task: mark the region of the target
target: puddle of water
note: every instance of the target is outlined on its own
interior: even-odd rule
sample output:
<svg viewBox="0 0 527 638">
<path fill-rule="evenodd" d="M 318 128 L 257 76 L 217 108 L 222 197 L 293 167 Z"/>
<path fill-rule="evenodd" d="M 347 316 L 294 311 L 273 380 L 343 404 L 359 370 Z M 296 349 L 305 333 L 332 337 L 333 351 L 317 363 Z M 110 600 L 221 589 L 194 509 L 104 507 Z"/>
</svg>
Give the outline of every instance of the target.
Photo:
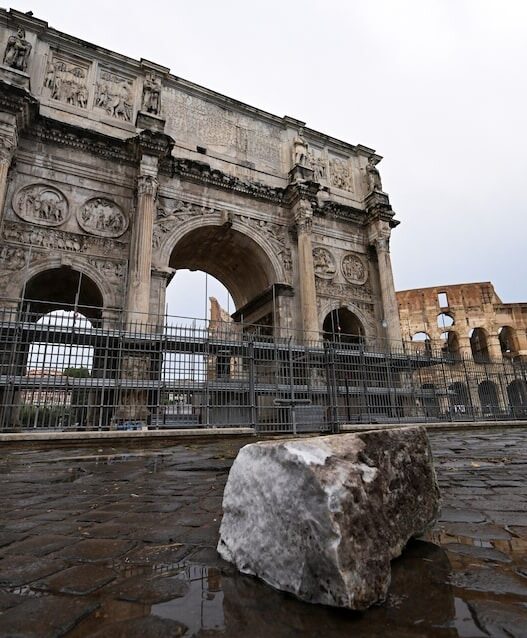
<svg viewBox="0 0 527 638">
<path fill-rule="evenodd" d="M 193 636 L 202 631 L 225 632 L 224 606 L 224 595 L 222 589 L 221 575 L 219 569 L 202 566 L 193 566 L 187 568 L 179 577 L 190 583 L 188 593 L 182 598 L 177 598 L 171 601 L 156 604 L 151 606 L 151 614 L 163 618 L 180 622 L 189 627 L 185 635 Z"/>
</svg>

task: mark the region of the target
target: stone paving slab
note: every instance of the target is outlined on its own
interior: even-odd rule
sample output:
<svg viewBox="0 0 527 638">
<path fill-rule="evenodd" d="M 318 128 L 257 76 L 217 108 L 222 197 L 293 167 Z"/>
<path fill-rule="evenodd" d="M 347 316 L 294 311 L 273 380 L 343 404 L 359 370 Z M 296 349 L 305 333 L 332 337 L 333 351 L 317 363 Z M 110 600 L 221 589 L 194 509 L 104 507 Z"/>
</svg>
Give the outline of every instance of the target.
<svg viewBox="0 0 527 638">
<path fill-rule="evenodd" d="M 431 430 L 430 437 L 443 499 L 443 515 L 425 538 L 413 542 L 393 565 L 392 583 L 386 603 L 361 614 L 308 605 L 276 591 L 255 579 L 240 575 L 216 553 L 223 491 L 229 468 L 240 447 L 255 438 L 218 437 L 212 440 L 145 441 L 141 448 L 113 441 L 94 447 L 82 446 L 53 449 L 36 445 L 9 446 L 0 461 L 0 636 L 65 636 L 69 638 L 100 637 L 215 636 L 288 638 L 297 636 L 477 638 L 481 636 L 527 636 L 527 434 L 522 428 Z"/>
</svg>

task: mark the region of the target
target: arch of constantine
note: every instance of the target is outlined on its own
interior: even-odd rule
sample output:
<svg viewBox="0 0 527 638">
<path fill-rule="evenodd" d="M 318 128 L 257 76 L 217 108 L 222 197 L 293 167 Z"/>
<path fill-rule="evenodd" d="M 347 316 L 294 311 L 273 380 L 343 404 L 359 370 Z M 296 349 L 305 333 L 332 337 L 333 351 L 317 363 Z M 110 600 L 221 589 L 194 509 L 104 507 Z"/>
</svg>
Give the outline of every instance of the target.
<svg viewBox="0 0 527 638">
<path fill-rule="evenodd" d="M 423 327 L 424 343 L 413 343 L 422 308 L 412 315 L 417 296 L 395 292 L 389 250 L 390 234 L 397 224 L 377 166 L 382 158 L 370 147 L 345 142 L 311 129 L 298 119 L 273 115 L 177 77 L 168 68 L 144 59 L 137 61 L 56 30 L 32 15 L 0 9 L 0 416 L 0 428 L 36 428 L 203 425 L 250 425 L 263 431 L 337 430 L 342 422 L 451 418 L 462 403 L 475 416 L 527 416 L 527 379 L 514 360 L 503 362 L 502 369 L 478 369 L 479 404 L 473 388 L 470 402 L 456 384 L 470 386 L 466 362 L 451 362 L 471 345 L 479 358 L 500 345 L 481 325 L 469 336 L 442 325 L 433 330 L 447 339 L 435 353 Z M 165 313 L 165 290 L 178 269 L 204 270 L 226 286 L 237 308 L 225 318 L 218 307 L 206 328 L 175 328 Z M 493 387 L 503 375 L 510 392 L 495 400 Z M 510 325 L 500 338 L 510 348 L 519 349 Z"/>
<path fill-rule="evenodd" d="M 143 59 L 136 61 L 55 30 L 42 20 L 14 11 L 0 11 L 0 48 L 2 52 L 0 119 L 1 296 L 7 300 L 29 299 L 31 304 L 76 303 L 107 325 L 124 313 L 130 322 L 146 317 L 153 324 L 164 314 L 166 287 L 176 269 L 198 269 L 210 273 L 228 288 L 245 323 L 273 325 L 277 335 L 303 334 L 304 338 L 318 339 L 328 314 L 343 308 L 354 315 L 366 340 L 384 339 L 401 341 L 388 245 L 391 231 L 397 223 L 375 167 L 381 157 L 365 146 L 346 143 L 310 129 L 297 119 L 272 115 L 172 75 L 169 69 Z"/>
</svg>

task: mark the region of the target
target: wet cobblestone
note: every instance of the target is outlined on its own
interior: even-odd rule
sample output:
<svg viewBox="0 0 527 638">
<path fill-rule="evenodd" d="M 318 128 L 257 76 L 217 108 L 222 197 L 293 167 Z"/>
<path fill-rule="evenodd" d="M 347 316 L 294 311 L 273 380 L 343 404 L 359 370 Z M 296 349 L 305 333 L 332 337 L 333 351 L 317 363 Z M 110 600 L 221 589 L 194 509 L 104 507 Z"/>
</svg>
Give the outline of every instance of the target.
<svg viewBox="0 0 527 638">
<path fill-rule="evenodd" d="M 527 432 L 517 428 L 480 430 L 435 431 L 430 434 L 443 500 L 442 517 L 427 537 L 411 543 L 401 558 L 395 560 L 389 597 L 385 604 L 361 614 L 304 604 L 249 577 L 239 575 L 216 554 L 223 490 L 230 466 L 240 446 L 255 439 L 230 439 L 163 445 L 158 442 L 141 448 L 83 447 L 55 449 L 12 446 L 4 449 L 0 465 L 0 636 L 134 637 L 181 636 L 289 637 L 294 636 L 434 637 L 527 636 Z"/>
</svg>

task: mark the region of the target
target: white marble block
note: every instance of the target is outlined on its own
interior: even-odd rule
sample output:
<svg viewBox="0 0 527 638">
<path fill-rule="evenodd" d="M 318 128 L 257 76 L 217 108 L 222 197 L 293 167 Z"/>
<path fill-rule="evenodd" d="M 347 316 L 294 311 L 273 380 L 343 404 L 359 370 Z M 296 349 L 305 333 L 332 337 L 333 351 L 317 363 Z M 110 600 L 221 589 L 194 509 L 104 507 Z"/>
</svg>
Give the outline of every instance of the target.
<svg viewBox="0 0 527 638">
<path fill-rule="evenodd" d="M 401 428 L 303 439 L 257 442 L 241 449 L 231 469 L 225 490 L 218 553 L 244 573 L 255 575 L 274 587 L 291 593 L 305 601 L 360 610 L 385 599 L 390 581 L 390 561 L 400 555 L 409 539 L 422 533 L 434 522 L 439 510 L 439 492 L 426 431 L 420 427 Z"/>
</svg>

